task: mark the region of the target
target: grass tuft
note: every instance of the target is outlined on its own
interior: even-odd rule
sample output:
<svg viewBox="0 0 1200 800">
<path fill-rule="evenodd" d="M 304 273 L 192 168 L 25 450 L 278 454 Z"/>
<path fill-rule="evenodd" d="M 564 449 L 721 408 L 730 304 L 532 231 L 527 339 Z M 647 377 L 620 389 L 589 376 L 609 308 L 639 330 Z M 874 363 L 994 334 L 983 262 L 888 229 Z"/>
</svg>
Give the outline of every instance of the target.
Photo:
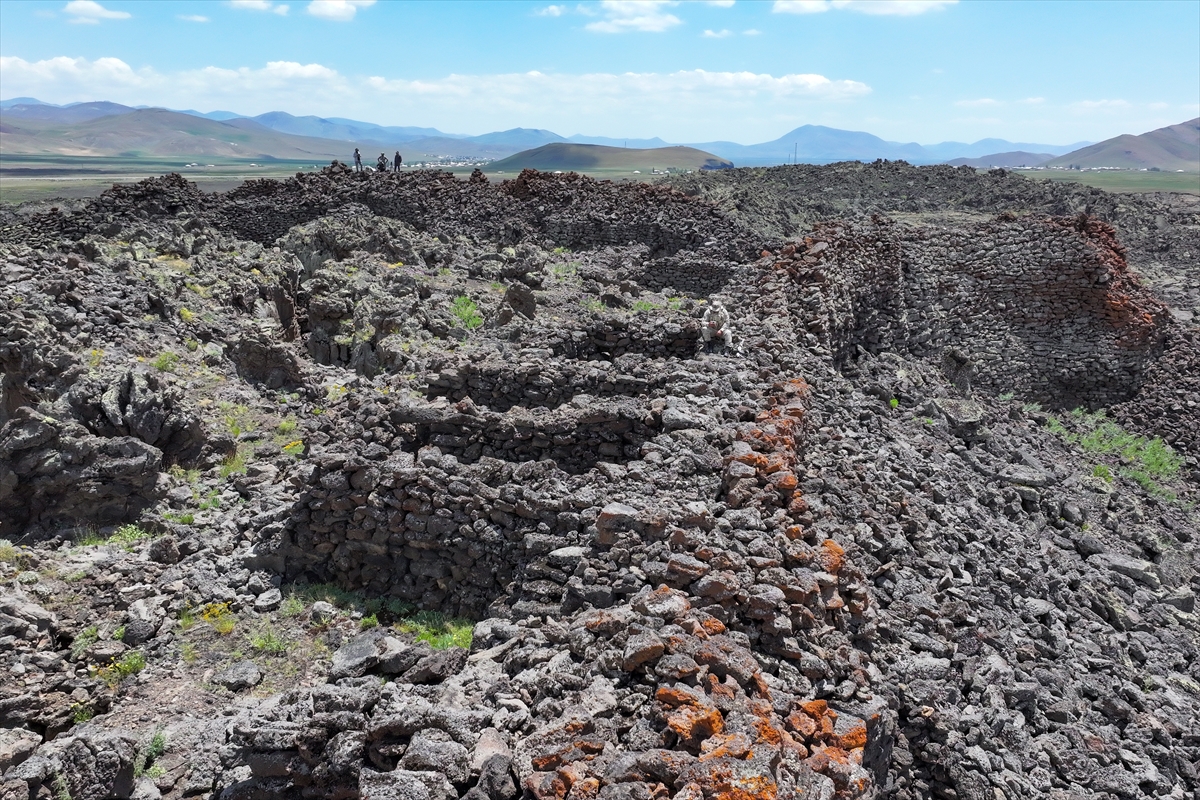
<svg viewBox="0 0 1200 800">
<path fill-rule="evenodd" d="M 173 373 L 178 365 L 181 356 L 169 350 L 158 355 L 152 363 L 153 367 L 162 372 Z"/>
<path fill-rule="evenodd" d="M 269 655 L 284 655 L 294 644 L 277 633 L 269 624 L 248 635 L 250 646 L 257 652 Z"/>
<path fill-rule="evenodd" d="M 112 689 L 117 688 L 126 679 L 141 672 L 146 667 L 145 655 L 138 651 L 128 651 L 120 659 L 107 666 L 101 667 L 95 671 L 95 675 Z"/>
<path fill-rule="evenodd" d="M 448 619 L 440 613 L 431 611 L 422 611 L 401 622 L 396 626 L 401 632 L 415 634 L 416 641 L 425 642 L 435 649 L 447 649 L 453 647 L 470 648 L 473 636 L 473 622 L 462 619 Z"/>
<path fill-rule="evenodd" d="M 475 302 L 464 294 L 454 298 L 451 307 L 451 314 L 468 330 L 473 330 L 482 326 L 484 321 Z"/>
</svg>

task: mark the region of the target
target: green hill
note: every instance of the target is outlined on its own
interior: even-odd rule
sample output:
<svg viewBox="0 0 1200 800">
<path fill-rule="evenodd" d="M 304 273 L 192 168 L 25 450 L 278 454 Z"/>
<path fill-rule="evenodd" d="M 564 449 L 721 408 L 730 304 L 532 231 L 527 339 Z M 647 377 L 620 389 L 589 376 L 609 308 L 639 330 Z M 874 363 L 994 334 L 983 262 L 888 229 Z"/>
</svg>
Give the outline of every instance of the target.
<svg viewBox="0 0 1200 800">
<path fill-rule="evenodd" d="M 587 172 L 601 170 L 636 170 L 648 172 L 654 169 L 689 170 L 733 168 L 733 163 L 705 151 L 683 146 L 643 149 L 632 149 L 598 145 L 566 143 L 552 143 L 521 152 L 491 164 L 488 171 L 518 171 L 529 168 L 544 171 L 570 171 Z"/>
<path fill-rule="evenodd" d="M 1122 135 L 1080 149 L 1046 162 L 1043 167 L 1105 167 L 1127 169 L 1155 168 L 1166 171 L 1200 172 L 1200 118 L 1138 135 Z"/>
</svg>

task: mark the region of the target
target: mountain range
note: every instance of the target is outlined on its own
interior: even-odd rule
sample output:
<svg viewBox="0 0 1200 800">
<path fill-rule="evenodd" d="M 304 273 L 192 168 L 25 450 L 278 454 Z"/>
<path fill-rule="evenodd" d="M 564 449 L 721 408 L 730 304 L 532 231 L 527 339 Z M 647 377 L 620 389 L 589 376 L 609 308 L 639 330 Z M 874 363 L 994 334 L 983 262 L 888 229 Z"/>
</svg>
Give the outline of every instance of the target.
<svg viewBox="0 0 1200 800">
<path fill-rule="evenodd" d="M 565 137 L 548 130 L 519 128 L 471 136 L 412 126 L 384 126 L 352 119 L 294 115 L 277 111 L 246 118 L 227 111 L 204 112 L 138 108 L 102 101 L 57 106 L 23 96 L 0 102 L 0 130 L 5 154 L 175 155 L 201 157 L 300 158 L 336 156 L 346 158 L 347 142 L 359 147 L 365 155 L 399 149 L 408 161 L 442 155 L 497 159 L 552 143 L 592 144 L 642 149 L 672 146 L 661 138 L 633 139 L 579 135 Z M 947 142 L 928 146 L 890 142 L 868 133 L 805 125 L 771 142 L 748 145 L 724 141 L 685 144 L 744 166 L 798 162 L 817 163 L 845 160 L 903 159 L 915 163 L 935 163 L 958 157 L 974 157 L 1001 150 L 1033 150 L 1059 156 L 1080 146 L 1013 143 L 991 138 L 974 143 Z M 307 141 L 282 141 L 271 133 L 297 137 Z M 128 142 L 120 142 L 119 129 L 126 129 Z M 97 122 L 115 116 L 119 121 Z"/>
<path fill-rule="evenodd" d="M 165 156 L 273 159 L 346 159 L 356 146 L 369 163 L 380 152 L 399 150 L 407 161 L 454 157 L 496 160 L 549 144 L 589 144 L 643 149 L 673 146 L 660 138 L 632 139 L 578 135 L 565 137 L 549 130 L 520 128 L 472 136 L 413 126 L 389 126 L 338 117 L 296 116 L 280 111 L 245 117 L 228 111 L 201 112 L 132 107 L 105 101 L 56 105 L 21 96 L 0 102 L 0 151 L 4 154 Z M 726 141 L 695 142 L 682 144 L 743 166 L 884 159 L 904 160 L 914 164 L 948 163 L 975 166 L 1121 166 L 1200 171 L 1196 120 L 1138 136 L 1122 136 L 1096 144 L 1081 142 L 1064 145 L 985 139 L 972 143 L 950 142 L 928 145 L 888 141 L 867 132 L 851 131 L 806 124 L 772 141 L 748 145 Z"/>
<path fill-rule="evenodd" d="M 1155 168 L 1166 171 L 1200 172 L 1200 117 L 1182 123 L 1162 128 L 1139 135 L 1121 135 L 1045 162 L 1042 166 L 1053 167 L 1114 167 L 1128 169 L 1146 169 Z"/>
</svg>

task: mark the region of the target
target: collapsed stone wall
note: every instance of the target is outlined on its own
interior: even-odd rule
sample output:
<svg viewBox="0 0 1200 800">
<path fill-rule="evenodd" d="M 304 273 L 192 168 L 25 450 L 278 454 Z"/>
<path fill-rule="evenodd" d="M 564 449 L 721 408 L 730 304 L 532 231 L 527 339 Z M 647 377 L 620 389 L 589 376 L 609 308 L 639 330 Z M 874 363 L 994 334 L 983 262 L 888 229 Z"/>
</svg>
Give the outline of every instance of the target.
<svg viewBox="0 0 1200 800">
<path fill-rule="evenodd" d="M 1146 368 L 1161 354 L 1170 321 L 1166 307 L 1151 296 L 1131 274 L 1110 226 L 1087 217 L 1072 219 L 1000 219 L 963 230 L 950 228 L 914 228 L 878 219 L 868 224 L 818 226 L 810 237 L 781 251 L 774 268 L 785 270 L 799 283 L 797 301 L 812 315 L 807 328 L 830 346 L 839 361 L 852 360 L 860 347 L 869 352 L 899 351 L 961 360 L 955 371 L 972 373 L 978 384 L 996 393 L 1013 390 L 1056 407 L 1103 406 L 1127 400 L 1140 388 Z"/>
</svg>

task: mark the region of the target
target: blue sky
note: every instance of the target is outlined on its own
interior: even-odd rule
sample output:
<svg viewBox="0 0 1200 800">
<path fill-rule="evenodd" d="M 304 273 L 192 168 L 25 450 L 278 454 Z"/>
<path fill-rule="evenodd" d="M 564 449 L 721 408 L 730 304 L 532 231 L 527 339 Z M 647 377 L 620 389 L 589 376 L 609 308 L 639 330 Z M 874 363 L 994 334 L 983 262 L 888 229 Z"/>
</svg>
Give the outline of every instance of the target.
<svg viewBox="0 0 1200 800">
<path fill-rule="evenodd" d="M 663 138 L 675 142 L 772 140 L 805 123 L 868 131 L 894 141 L 972 141 L 986 137 L 1059 144 L 1140 132 L 1200 116 L 1200 0 L 1070 2 L 1005 0 L 780 0 L 524 2 L 401 2 L 397 0 L 157 0 L 153 2 L 0 0 L 0 97 L 33 96 L 49 102 L 96 100 L 253 114 L 279 110 L 473 134 L 514 127 L 548 128 L 558 133 Z"/>
</svg>

